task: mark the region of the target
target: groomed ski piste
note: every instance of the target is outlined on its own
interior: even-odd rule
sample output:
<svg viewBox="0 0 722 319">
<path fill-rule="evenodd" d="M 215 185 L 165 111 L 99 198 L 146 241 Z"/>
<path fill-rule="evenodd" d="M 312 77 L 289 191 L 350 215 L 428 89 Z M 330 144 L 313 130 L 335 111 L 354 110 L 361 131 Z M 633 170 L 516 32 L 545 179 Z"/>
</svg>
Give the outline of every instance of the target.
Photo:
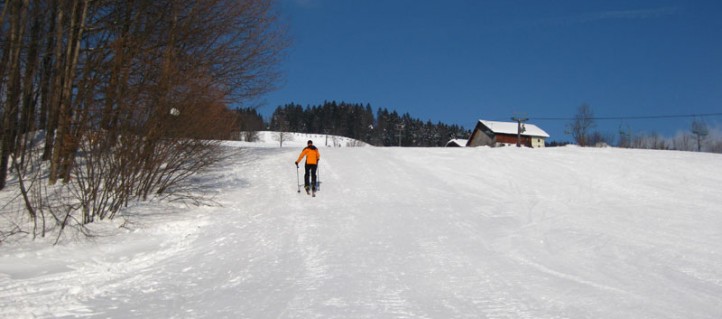
<svg viewBox="0 0 722 319">
<path fill-rule="evenodd" d="M 8 242 L 0 246 L 0 318 L 556 318 L 722 318 L 722 155 L 704 153 L 572 147 L 538 149 L 516 148 L 399 148 L 326 146 L 323 136 L 296 135 L 281 148 L 270 132 L 259 142 L 225 142 L 224 147 L 230 156 L 216 168 L 195 178 L 215 204 L 200 207 L 155 201 L 135 205 L 124 212 L 124 218 L 91 226 L 98 236 L 92 239 L 66 240 L 52 248 L 52 239 Z M 297 192 L 297 169 L 293 163 L 308 139 L 313 139 L 322 154 L 319 170 L 322 189 L 315 198 Z"/>
</svg>

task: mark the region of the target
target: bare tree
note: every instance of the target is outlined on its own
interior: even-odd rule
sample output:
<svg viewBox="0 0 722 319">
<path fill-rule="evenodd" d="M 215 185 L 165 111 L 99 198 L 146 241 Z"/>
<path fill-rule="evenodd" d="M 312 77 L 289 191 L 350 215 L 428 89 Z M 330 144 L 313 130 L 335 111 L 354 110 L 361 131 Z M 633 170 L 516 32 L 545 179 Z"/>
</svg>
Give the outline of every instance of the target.
<svg viewBox="0 0 722 319">
<path fill-rule="evenodd" d="M 279 147 L 283 148 L 283 143 L 287 141 L 292 141 L 294 140 L 293 135 L 288 133 L 289 129 L 289 125 L 290 126 L 288 121 L 284 120 L 279 122 L 279 130 L 275 133 L 274 140 L 278 141 L 279 143 Z"/>
<path fill-rule="evenodd" d="M 620 125 L 619 128 L 619 135 L 618 146 L 622 148 L 630 148 L 632 142 L 633 134 L 630 127 L 627 124 L 626 128 L 624 125 Z"/>
<path fill-rule="evenodd" d="M 595 127 L 594 116 L 592 109 L 588 104 L 584 103 L 578 109 L 571 123 L 567 124 L 567 134 L 570 134 L 577 144 L 581 146 L 589 146 L 589 140 L 591 132 L 591 129 Z"/>
<path fill-rule="evenodd" d="M 694 150 L 692 138 L 692 135 L 686 132 L 680 132 L 673 138 L 672 143 L 672 148 L 676 150 L 685 151 L 692 151 Z"/>
<path fill-rule="evenodd" d="M 171 0 L 105 1 L 77 0 L 9 0 L 1 3 L 0 28 L 0 189 L 4 188 L 9 167 L 13 169 L 20 182 L 29 216 L 43 216 L 51 194 L 39 191 L 41 186 L 63 181 L 53 189 L 71 189 L 75 200 L 54 201 L 68 204 L 49 213 L 58 226 L 74 220 L 81 224 L 112 217 L 131 200 L 142 200 L 154 195 L 167 194 L 193 174 L 217 161 L 219 156 L 217 139 L 229 138 L 236 116 L 227 108 L 227 104 L 245 105 L 271 89 L 279 76 L 276 67 L 287 42 L 271 0 L 203 0 L 193 1 Z M 43 143 L 34 137 L 39 129 L 45 132 Z M 48 175 L 42 173 L 44 167 L 49 169 Z M 80 210 L 83 216 L 73 216 Z"/>
<path fill-rule="evenodd" d="M 598 131 L 594 131 L 589 134 L 587 138 L 587 145 L 589 146 L 602 147 L 606 147 L 614 144 L 615 136 L 614 134 L 605 134 Z"/>
<path fill-rule="evenodd" d="M 3 19 L 7 9 L 9 13 L 9 18 L 7 30 L 7 37 L 4 42 L 2 57 L 0 61 L 0 76 L 7 81 L 0 81 L 0 92 L 4 90 L 4 98 L 0 99 L 0 103 L 3 103 L 2 110 L 2 131 L 0 159 L 0 189 L 4 189 L 11 155 L 15 151 L 18 129 L 18 116 L 20 112 L 20 102 L 22 87 L 21 69 L 23 41 L 27 23 L 29 0 L 16 0 L 7 2 L 3 8 Z"/>
<path fill-rule="evenodd" d="M 712 153 L 722 153 L 722 140 L 714 140 L 716 141 L 712 141 L 708 147 L 708 151 Z"/>
<path fill-rule="evenodd" d="M 64 80 L 59 88 L 57 126 L 56 133 L 58 137 L 54 143 L 58 144 L 54 147 L 50 163 L 49 183 L 54 184 L 61 175 L 66 183 L 69 180 L 72 161 L 76 148 L 74 144 L 77 141 L 72 131 L 74 100 L 75 96 L 71 92 L 77 71 L 80 52 L 81 42 L 86 25 L 89 6 L 89 0 L 75 0 L 70 3 L 70 22 L 62 67 L 62 76 Z M 62 18 L 62 9 L 60 14 Z"/>
<path fill-rule="evenodd" d="M 670 149 L 668 142 L 661 136 L 655 132 L 645 134 L 641 134 L 634 137 L 632 141 L 632 148 L 645 149 L 649 149 L 666 150 Z"/>
</svg>

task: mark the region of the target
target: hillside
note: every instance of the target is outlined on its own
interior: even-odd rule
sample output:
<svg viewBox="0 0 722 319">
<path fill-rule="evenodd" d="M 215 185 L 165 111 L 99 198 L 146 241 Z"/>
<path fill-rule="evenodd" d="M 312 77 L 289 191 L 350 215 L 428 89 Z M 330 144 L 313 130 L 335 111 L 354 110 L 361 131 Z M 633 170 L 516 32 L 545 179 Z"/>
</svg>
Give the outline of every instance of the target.
<svg viewBox="0 0 722 319">
<path fill-rule="evenodd" d="M 197 179 L 218 205 L 199 207 L 153 202 L 131 207 L 126 213 L 132 222 L 119 229 L 120 221 L 93 226 L 105 235 L 52 248 L 45 243 L 15 243 L 0 247 L 0 317 L 184 318 L 722 318 L 722 196 L 722 155 L 695 153 L 566 147 L 549 149 L 321 147 L 320 192 L 316 198 L 297 193 L 297 170 L 293 164 L 301 147 L 267 147 L 245 142 L 228 142 L 226 149 L 232 155 L 220 166 Z"/>
<path fill-rule="evenodd" d="M 308 140 L 314 141 L 315 145 L 319 147 L 355 147 L 368 146 L 367 143 L 346 137 L 333 135 L 308 133 L 301 133 L 285 132 L 285 133 L 269 131 L 260 131 L 255 133 L 254 141 L 250 142 L 233 142 L 233 145 L 240 147 L 249 147 L 253 148 L 266 147 L 281 147 L 281 138 L 283 141 L 283 147 L 305 147 Z"/>
</svg>

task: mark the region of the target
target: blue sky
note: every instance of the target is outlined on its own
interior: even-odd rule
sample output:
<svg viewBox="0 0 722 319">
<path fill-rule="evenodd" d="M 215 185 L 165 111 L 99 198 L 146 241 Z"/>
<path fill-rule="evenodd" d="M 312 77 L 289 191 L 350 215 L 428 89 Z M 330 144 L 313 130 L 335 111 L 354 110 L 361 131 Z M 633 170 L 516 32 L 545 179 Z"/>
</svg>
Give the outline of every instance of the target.
<svg viewBox="0 0 722 319">
<path fill-rule="evenodd" d="M 564 132 L 568 120 L 540 120 L 544 118 L 571 118 L 582 103 L 588 103 L 597 117 L 614 117 L 722 113 L 722 1 L 640 0 L 607 1 L 469 0 L 424 1 L 416 0 L 279 0 L 279 10 L 293 42 L 280 69 L 286 75 L 278 90 L 266 95 L 261 113 L 267 117 L 277 106 L 292 102 L 304 105 L 318 105 L 331 100 L 370 104 L 375 109 L 383 107 L 421 119 L 460 125 L 472 129 L 478 119 L 508 121 L 514 115 L 525 116 L 548 132 L 553 140 L 571 140 Z M 655 132 L 668 136 L 689 128 L 691 118 L 657 119 L 598 120 L 598 131 L 615 134 L 621 126 L 636 132 Z M 704 117 L 711 126 L 720 126 L 722 116 Z"/>
</svg>

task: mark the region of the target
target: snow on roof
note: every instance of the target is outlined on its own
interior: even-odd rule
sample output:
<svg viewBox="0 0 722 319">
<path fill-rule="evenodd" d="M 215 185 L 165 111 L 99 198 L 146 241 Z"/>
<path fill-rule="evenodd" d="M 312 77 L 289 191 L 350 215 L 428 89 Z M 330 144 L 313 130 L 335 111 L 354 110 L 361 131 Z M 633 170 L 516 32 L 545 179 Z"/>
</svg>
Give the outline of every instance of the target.
<svg viewBox="0 0 722 319">
<path fill-rule="evenodd" d="M 454 143 L 462 147 L 466 146 L 468 142 L 468 140 L 466 139 L 452 139 L 446 143 L 446 146 L 448 146 L 453 143 Z"/>
<path fill-rule="evenodd" d="M 518 128 L 518 123 L 514 122 L 501 122 L 481 120 L 479 122 L 490 129 L 496 134 L 512 134 L 516 135 Z M 535 125 L 531 124 L 523 123 L 525 130 L 521 135 L 543 137 L 548 138 L 549 136 L 545 131 Z"/>
</svg>

